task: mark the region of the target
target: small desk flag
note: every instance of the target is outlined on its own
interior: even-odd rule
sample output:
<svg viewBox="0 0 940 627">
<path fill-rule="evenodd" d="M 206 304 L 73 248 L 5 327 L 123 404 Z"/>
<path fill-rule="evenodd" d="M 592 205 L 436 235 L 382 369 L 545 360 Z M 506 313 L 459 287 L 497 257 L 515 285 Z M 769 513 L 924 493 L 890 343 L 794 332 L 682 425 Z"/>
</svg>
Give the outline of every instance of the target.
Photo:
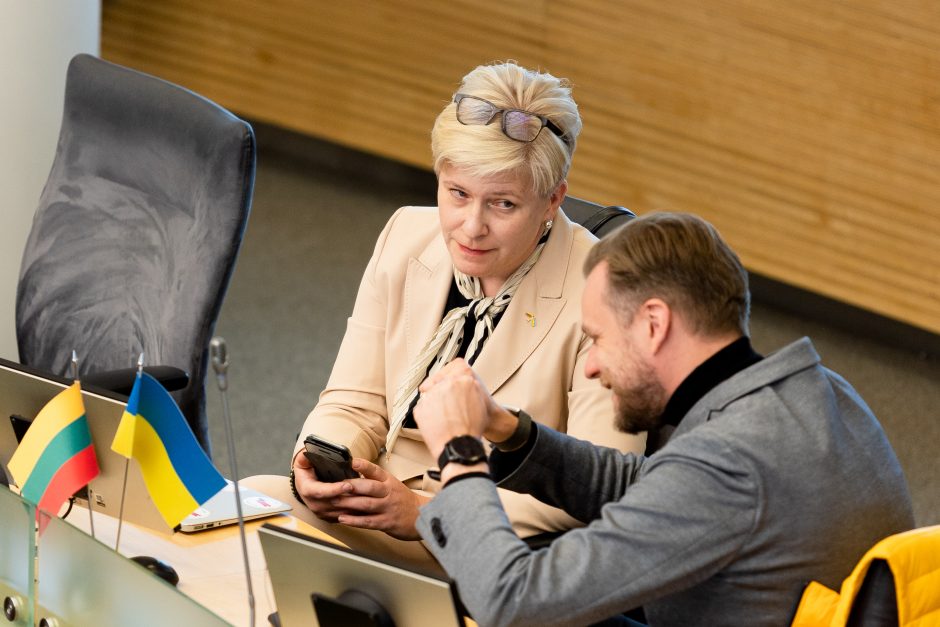
<svg viewBox="0 0 940 627">
<path fill-rule="evenodd" d="M 226 486 L 226 481 L 216 469 L 200 446 L 174 400 L 158 381 L 146 373 L 139 373 L 112 444 L 112 450 L 125 457 L 137 459 L 150 496 L 167 524 L 173 528 L 206 501 Z"/>
<path fill-rule="evenodd" d="M 37 505 L 39 509 L 55 515 L 67 499 L 98 475 L 99 469 L 88 425 L 81 394 L 80 384 L 76 381 L 46 404 L 35 418 L 10 460 L 9 469 L 21 492 L 21 496 L 28 501 Z"/>
</svg>

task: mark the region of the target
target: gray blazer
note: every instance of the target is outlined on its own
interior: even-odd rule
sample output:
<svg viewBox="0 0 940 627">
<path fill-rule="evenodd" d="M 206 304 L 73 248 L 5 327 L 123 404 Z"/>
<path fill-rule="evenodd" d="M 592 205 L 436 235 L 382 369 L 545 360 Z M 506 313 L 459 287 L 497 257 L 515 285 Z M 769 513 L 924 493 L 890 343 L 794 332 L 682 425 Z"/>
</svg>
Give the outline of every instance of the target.
<svg viewBox="0 0 940 627">
<path fill-rule="evenodd" d="M 462 599 L 480 625 L 578 625 L 591 623 L 643 604 L 650 625 L 787 625 L 805 583 L 814 579 L 836 588 L 865 551 L 880 538 L 913 527 L 912 502 L 898 461 L 873 413 L 845 380 L 822 366 L 810 340 L 803 338 L 719 384 L 694 404 L 664 448 L 647 458 L 597 447 L 539 426 L 536 445 L 523 463 L 499 486 L 532 494 L 591 524 L 567 533 L 545 550 L 533 552 L 515 536 L 499 506 L 493 481 L 472 477 L 450 485 L 421 510 L 418 527 L 430 550 L 455 580 Z"/>
</svg>

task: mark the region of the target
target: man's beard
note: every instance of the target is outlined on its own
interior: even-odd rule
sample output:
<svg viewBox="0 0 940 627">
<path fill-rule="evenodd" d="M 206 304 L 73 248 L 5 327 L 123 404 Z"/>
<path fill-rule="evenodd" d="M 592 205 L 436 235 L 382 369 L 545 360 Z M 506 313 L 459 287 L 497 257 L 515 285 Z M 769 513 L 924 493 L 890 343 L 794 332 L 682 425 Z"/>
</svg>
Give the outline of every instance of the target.
<svg viewBox="0 0 940 627">
<path fill-rule="evenodd" d="M 614 388 L 615 400 L 615 427 L 623 433 L 636 434 L 655 429 L 660 426 L 661 417 L 666 405 L 668 398 L 665 390 L 656 377 L 651 367 L 644 363 L 635 363 L 636 371 L 636 382 L 626 389 Z"/>
</svg>

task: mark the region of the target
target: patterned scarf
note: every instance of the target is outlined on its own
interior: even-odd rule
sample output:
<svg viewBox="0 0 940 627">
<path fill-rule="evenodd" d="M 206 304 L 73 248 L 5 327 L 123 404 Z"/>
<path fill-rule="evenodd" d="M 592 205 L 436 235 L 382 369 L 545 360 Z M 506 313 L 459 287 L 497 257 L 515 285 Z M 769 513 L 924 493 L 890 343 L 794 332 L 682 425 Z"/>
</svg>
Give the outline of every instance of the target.
<svg viewBox="0 0 940 627">
<path fill-rule="evenodd" d="M 547 239 L 543 236 L 531 255 L 506 281 L 495 296 L 485 298 L 479 278 L 466 275 L 454 267 L 454 275 L 459 292 L 471 302 L 465 306 L 457 307 L 447 312 L 436 332 L 427 343 L 407 372 L 397 391 L 385 447 L 386 455 L 390 454 L 399 436 L 408 413 L 418 394 L 418 388 L 425 378 L 433 374 L 454 359 L 463 341 L 465 322 L 468 315 L 474 315 L 476 322 L 470 343 L 465 354 L 471 360 L 494 332 L 494 320 L 508 305 L 521 282 L 538 260 Z"/>
</svg>

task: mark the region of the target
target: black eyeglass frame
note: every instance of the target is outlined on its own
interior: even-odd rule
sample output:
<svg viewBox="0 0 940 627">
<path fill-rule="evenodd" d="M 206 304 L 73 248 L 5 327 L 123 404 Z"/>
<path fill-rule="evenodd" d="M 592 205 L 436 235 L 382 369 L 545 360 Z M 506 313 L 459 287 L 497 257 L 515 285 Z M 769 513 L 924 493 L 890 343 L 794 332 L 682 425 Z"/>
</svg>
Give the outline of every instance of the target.
<svg viewBox="0 0 940 627">
<path fill-rule="evenodd" d="M 463 122 L 458 114 L 460 102 L 465 98 L 469 98 L 483 102 L 493 108 L 493 112 L 490 118 L 481 125 L 488 125 L 492 123 L 497 114 L 501 114 L 501 130 L 505 136 L 515 141 L 525 143 L 529 143 L 535 140 L 539 135 L 542 129 L 546 127 L 560 139 L 570 149 L 571 148 L 569 140 L 565 132 L 545 116 L 524 110 L 513 108 L 499 108 L 493 103 L 483 98 L 467 94 L 458 93 L 453 96 L 453 101 L 457 106 L 455 112 L 458 122 L 464 125 L 476 125 Z M 529 140 L 521 139 L 509 135 L 506 128 L 506 113 L 517 112 L 536 118 L 541 121 L 541 126 L 535 136 Z"/>
</svg>

